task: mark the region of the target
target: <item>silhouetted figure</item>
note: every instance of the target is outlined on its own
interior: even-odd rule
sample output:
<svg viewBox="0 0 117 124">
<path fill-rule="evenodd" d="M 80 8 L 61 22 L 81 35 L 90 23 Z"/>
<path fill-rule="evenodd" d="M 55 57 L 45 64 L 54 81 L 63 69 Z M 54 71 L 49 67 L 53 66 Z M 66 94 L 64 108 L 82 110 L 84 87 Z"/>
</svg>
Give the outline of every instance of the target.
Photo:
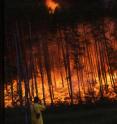
<svg viewBox="0 0 117 124">
<path fill-rule="evenodd" d="M 42 112 L 41 114 L 41 112 L 45 110 L 45 106 L 41 104 L 41 100 L 37 97 L 35 97 L 34 100 L 34 104 L 31 105 L 31 116 L 32 124 L 43 124 Z"/>
</svg>

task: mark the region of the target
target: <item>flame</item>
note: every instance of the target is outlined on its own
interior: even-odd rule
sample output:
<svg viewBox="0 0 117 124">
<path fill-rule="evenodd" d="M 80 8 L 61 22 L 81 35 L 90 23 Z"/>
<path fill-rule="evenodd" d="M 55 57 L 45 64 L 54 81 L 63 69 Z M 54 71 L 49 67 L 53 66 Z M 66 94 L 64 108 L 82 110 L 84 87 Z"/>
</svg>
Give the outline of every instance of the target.
<svg viewBox="0 0 117 124">
<path fill-rule="evenodd" d="M 107 70 L 109 69 L 108 64 L 106 64 L 106 56 L 104 58 L 104 65 L 103 65 L 105 68 L 105 76 L 107 80 L 107 82 L 105 83 L 105 78 L 101 78 L 103 77 L 103 75 L 98 76 L 97 61 L 96 54 L 95 45 L 92 41 L 92 44 L 89 46 L 87 46 L 88 53 L 86 52 L 85 51 L 85 55 L 80 57 L 82 58 L 79 60 L 82 61 L 82 64 L 85 65 L 82 74 L 79 70 L 79 76 L 82 77 L 79 81 L 78 78 L 76 74 L 76 70 L 74 69 L 73 60 L 73 56 L 74 55 L 70 54 L 70 66 L 72 82 L 73 94 L 74 105 L 75 104 L 79 102 L 78 100 L 79 90 L 80 88 L 80 94 L 83 102 L 84 101 L 85 103 L 86 99 L 86 96 L 88 99 L 88 95 L 90 98 L 92 94 L 91 91 L 97 100 L 98 99 L 100 95 L 100 77 L 101 79 L 101 85 L 103 89 L 103 93 L 104 97 L 111 99 L 111 100 L 116 99 L 117 99 L 117 94 L 114 90 L 112 82 L 115 84 L 115 87 L 117 87 L 117 71 L 113 72 L 113 75 L 112 74 L 111 76 Z M 51 43 L 48 50 L 50 55 L 53 56 L 52 63 L 53 61 L 55 66 L 56 65 L 51 71 L 52 82 L 51 87 L 53 87 L 53 92 L 54 96 L 53 101 L 55 104 L 60 101 L 70 103 L 69 89 L 65 70 L 63 64 L 62 47 L 58 48 L 58 46 L 55 41 L 54 43 Z M 43 94 L 42 83 L 39 69 L 38 67 L 39 63 L 34 63 L 38 73 L 36 77 L 38 93 L 39 98 L 43 101 Z M 11 89 L 11 85 L 6 85 L 5 83 L 4 95 L 5 93 L 5 106 L 12 106 L 12 100 Z M 50 104 L 51 103 L 49 90 L 48 85 L 48 81 L 46 72 L 44 70 L 44 84 L 45 98 L 46 104 Z M 31 77 L 33 78 L 29 80 L 29 86 L 31 94 L 29 95 L 33 96 L 32 90 L 34 90 L 34 96 L 36 96 L 35 81 L 34 77 Z M 18 81 L 14 80 L 12 81 L 13 85 L 13 93 L 14 101 L 18 99 L 18 92 L 17 94 L 18 88 L 17 89 Z M 25 97 L 25 88 L 23 80 L 22 83 L 22 89 L 23 93 L 22 94 L 24 99 Z M 79 25 L 79 29 L 78 27 L 80 34 L 84 34 L 83 33 L 83 30 L 82 25 Z M 88 36 L 90 41 L 94 40 L 91 35 L 91 32 Z M 117 49 L 117 44 L 112 41 L 115 44 L 112 44 L 115 49 Z M 82 35 L 81 36 L 79 39 L 82 41 L 84 40 Z M 98 55 L 99 50 L 97 50 L 97 53 L 99 58 L 101 57 L 99 53 Z M 108 86 L 108 90 L 106 93 L 106 89 L 105 86 Z M 62 64 L 57 60 L 61 59 Z M 89 53 L 90 58 L 90 62 L 89 59 L 88 54 Z M 105 34 L 109 37 L 110 38 L 109 34 Z M 91 60 L 93 64 L 91 66 Z M 62 82 L 64 82 L 64 87 L 62 83 Z M 103 52 L 105 52 L 105 56 L 106 55 L 106 51 Z M 112 76 L 113 76 L 113 82 L 112 80 Z M 35 87 L 32 87 L 32 83 L 33 85 Z M 64 34 L 61 36 L 64 37 Z M 58 54 L 58 50 L 59 48 L 59 52 Z M 105 85 L 106 83 L 108 84 L 106 85 Z M 57 39 L 52 39 L 55 40 Z M 59 68 L 58 66 L 59 64 Z M 61 76 L 62 73 L 62 77 Z"/>
<path fill-rule="evenodd" d="M 64 78 L 64 86 L 63 88 L 61 80 L 60 78 L 60 74 L 59 76 L 57 72 L 56 73 L 56 87 L 54 83 L 52 83 L 54 93 L 54 97 L 53 101 L 55 105 L 56 103 L 61 102 L 67 102 L 69 105 L 70 101 L 68 89 L 67 82 Z M 11 89 L 10 85 L 5 85 L 6 89 L 4 90 L 5 96 L 5 107 L 9 107 L 8 106 L 12 107 L 11 90 Z M 104 92 L 104 96 L 107 98 L 112 99 L 116 99 L 116 93 L 114 93 L 114 91 L 112 87 L 109 74 L 107 75 L 108 85 L 108 93 Z M 74 104 L 77 104 L 78 103 L 77 98 L 78 91 L 77 80 L 76 76 L 73 76 L 73 90 Z M 46 103 L 48 106 L 51 102 L 49 92 L 47 81 L 47 79 L 45 79 L 45 85 L 44 83 L 45 93 L 45 97 Z M 80 94 L 81 92 L 82 101 L 86 102 L 86 93 L 88 96 L 88 85 L 84 85 L 86 86 L 84 87 L 81 85 L 80 86 Z M 38 95 L 39 97 L 42 101 L 43 103 L 43 97 L 42 84 L 38 82 L 41 82 L 41 79 L 39 78 L 37 78 L 38 84 L 38 90 L 39 88 Z M 95 97 L 97 97 L 98 99 L 100 92 L 99 85 L 99 81 L 97 77 L 96 79 L 97 83 L 96 84 L 93 88 L 94 88 Z M 13 82 L 14 96 L 18 94 L 14 94 L 17 92 L 17 82 L 15 79 Z M 23 98 L 25 97 L 25 93 L 24 82 L 22 82 L 22 92 Z M 30 80 L 30 92 L 31 90 L 31 84 L 32 80 Z M 18 100 L 19 97 L 17 96 L 17 98 L 15 100 L 15 101 Z M 34 91 L 34 96 L 36 96 L 36 91 L 35 93 Z M 117 78 L 116 76 L 114 80 L 117 79 Z M 84 89 L 85 87 L 85 92 L 84 94 Z M 34 90 L 35 91 L 35 87 Z M 32 97 L 32 94 L 31 95 Z"/>
<path fill-rule="evenodd" d="M 51 10 L 48 12 L 53 13 L 54 13 L 56 8 L 60 7 L 58 6 L 60 5 L 53 0 L 46 0 L 46 3 L 47 7 Z"/>
</svg>

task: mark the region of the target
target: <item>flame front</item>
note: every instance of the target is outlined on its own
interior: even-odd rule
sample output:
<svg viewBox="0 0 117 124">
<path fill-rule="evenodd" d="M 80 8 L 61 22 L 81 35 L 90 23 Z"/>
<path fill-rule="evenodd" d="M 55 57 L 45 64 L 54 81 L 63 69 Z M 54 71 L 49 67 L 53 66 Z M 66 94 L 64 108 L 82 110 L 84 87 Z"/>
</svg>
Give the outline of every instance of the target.
<svg viewBox="0 0 117 124">
<path fill-rule="evenodd" d="M 57 3 L 53 0 L 46 0 L 46 3 L 47 7 L 51 10 L 48 12 L 53 13 L 54 13 L 55 9 L 59 7 L 59 4 Z"/>
<path fill-rule="evenodd" d="M 112 100 L 117 98 L 117 72 L 116 68 L 112 73 L 112 68 L 109 62 L 108 50 L 105 46 L 105 41 L 102 36 L 102 31 L 97 33 L 98 30 L 100 29 L 94 30 L 94 26 L 87 24 L 85 25 L 81 23 L 76 26 L 75 29 L 72 27 L 64 29 L 57 29 L 56 33 L 52 34 L 49 31 L 48 35 L 41 35 L 42 40 L 39 40 L 33 47 L 33 51 L 27 48 L 26 55 L 27 65 L 29 70 L 33 69 L 31 72 L 31 76 L 29 79 L 29 95 L 33 98 L 38 94 L 39 98 L 49 104 L 52 102 L 50 96 L 52 97 L 53 103 L 61 102 L 65 102 L 70 103 L 71 101 L 71 93 L 72 95 L 73 103 L 79 103 L 80 100 L 84 101 L 84 102 L 90 99 L 93 102 L 100 98 L 102 96 L 108 98 Z M 12 101 L 16 102 L 19 98 L 19 83 L 18 79 L 11 82 L 12 85 L 5 85 L 5 106 L 11 105 Z M 111 29 L 103 33 L 104 36 L 109 39 L 108 45 L 111 44 L 111 52 L 117 50 L 117 39 L 110 34 L 114 34 L 115 22 L 106 19 L 104 29 Z M 26 95 L 25 92 L 26 90 L 24 81 L 22 81 L 20 89 L 22 89 L 22 96 L 24 99 Z M 38 38 L 41 32 L 37 32 L 37 36 Z M 23 39 L 27 40 L 28 35 Z M 34 66 L 32 68 L 32 60 Z M 115 59 L 115 57 L 112 58 Z M 49 4 L 52 5 L 54 4 Z M 35 36 L 35 31 L 34 34 Z"/>
</svg>

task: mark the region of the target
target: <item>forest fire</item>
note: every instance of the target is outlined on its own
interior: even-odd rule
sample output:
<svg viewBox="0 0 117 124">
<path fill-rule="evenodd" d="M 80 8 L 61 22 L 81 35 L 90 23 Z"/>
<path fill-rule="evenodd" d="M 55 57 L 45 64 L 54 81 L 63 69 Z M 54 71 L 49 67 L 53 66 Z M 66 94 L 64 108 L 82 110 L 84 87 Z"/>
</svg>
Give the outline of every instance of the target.
<svg viewBox="0 0 117 124">
<path fill-rule="evenodd" d="M 64 79 L 64 87 L 62 84 L 61 79 L 57 79 L 56 77 L 56 84 L 52 84 L 53 88 L 54 95 L 53 100 L 54 104 L 62 103 L 66 103 L 69 104 L 71 100 L 70 99 L 69 94 L 69 90 L 67 85 L 67 81 L 66 83 Z M 113 87 L 112 87 L 109 75 L 108 76 L 108 92 L 107 94 L 105 89 L 103 93 L 104 97 L 114 100 L 112 99 L 116 99 L 117 96 L 113 89 Z M 90 99 L 91 95 L 89 90 L 91 90 L 87 84 L 84 88 L 81 84 L 80 89 L 80 95 L 82 96 L 80 96 L 82 100 L 83 103 L 84 101 L 85 103 L 86 99 Z M 5 85 L 5 96 L 6 94 L 5 100 L 5 104 L 6 108 L 8 106 L 12 106 L 11 86 L 7 85 L 6 87 Z M 77 95 L 79 91 L 78 92 L 77 79 L 76 80 L 74 76 L 73 89 L 73 96 L 74 96 L 73 98 L 74 104 L 78 104 L 79 103 L 78 99 L 78 95 Z M 14 102 L 17 102 L 17 104 L 21 104 L 18 101 L 19 97 L 17 95 L 17 81 L 14 80 L 13 83 L 13 91 L 14 97 L 13 95 Z M 49 105 L 51 102 L 49 92 L 48 85 L 49 84 L 45 83 L 44 87 L 45 91 L 45 100 L 47 105 Z M 99 82 L 97 82 L 95 86 L 94 85 L 93 90 L 94 94 L 91 94 L 96 98 L 94 99 L 98 99 L 100 95 L 100 89 Z M 43 95 L 42 84 L 40 83 L 38 83 L 42 80 L 38 78 L 37 79 L 38 84 L 37 86 L 39 90 L 38 93 L 39 98 L 44 102 L 43 99 Z M 34 93 L 31 92 L 31 97 L 36 96 L 36 91 L 35 87 L 33 90 L 31 87 L 32 80 L 30 80 L 30 91 L 34 90 Z M 22 82 L 22 92 L 23 100 L 25 97 L 25 89 L 24 82 Z M 116 76 L 114 80 L 117 79 L 117 77 Z M 48 81 L 44 81 L 46 82 Z M 94 102 L 93 100 L 92 102 Z M 104 84 L 103 85 L 104 87 Z"/>
<path fill-rule="evenodd" d="M 0 43 L 1 51 L 1 66 L 0 77 L 1 81 L 0 86 L 0 110 L 1 124 L 17 124 L 38 124 L 79 124 L 117 124 L 117 50 L 117 0 L 44 0 L 5 0 L 5 17 L 4 21 L 5 25 L 2 33 L 4 37 L 4 41 Z M 5 120 L 2 119 L 5 115 Z"/>
<path fill-rule="evenodd" d="M 47 7 L 51 10 L 48 12 L 53 13 L 54 13 L 55 9 L 59 7 L 59 4 L 57 3 L 53 0 L 46 0 L 46 3 Z"/>
<path fill-rule="evenodd" d="M 25 45 L 25 51 L 23 54 L 25 58 L 25 64 L 20 58 L 19 53 L 22 54 L 20 50 L 19 52 L 17 48 L 21 45 L 17 45 L 20 42 L 16 42 L 16 51 L 15 50 L 16 56 L 13 63 L 17 65 L 16 66 L 18 75 L 17 78 L 8 83 L 5 84 L 5 106 L 11 106 L 15 105 L 20 104 L 21 100 L 24 104 L 27 98 L 29 98 L 33 100 L 34 96 L 38 96 L 43 102 L 47 104 L 70 103 L 77 104 L 81 102 L 95 102 L 101 98 L 106 98 L 110 100 L 114 100 L 117 99 L 117 79 L 116 60 L 117 58 L 112 56 L 116 56 L 117 46 L 117 40 L 115 36 L 110 34 L 114 34 L 115 32 L 114 25 L 116 28 L 115 22 L 105 20 L 105 23 L 101 23 L 93 25 L 88 23 L 84 25 L 83 23 L 79 24 L 74 27 L 57 28 L 55 32 L 47 33 L 46 38 L 42 31 L 37 32 L 37 34 L 31 30 L 28 32 L 32 31 L 30 37 L 34 36 L 37 37 L 37 41 L 34 42 L 28 39 L 29 35 L 28 33 L 24 35 L 21 42 L 27 44 L 26 40 L 27 41 L 33 43 L 32 47 Z M 107 28 L 112 29 L 106 32 L 105 31 Z M 31 29 L 31 25 L 29 25 L 29 29 Z M 110 40 L 104 40 L 108 38 Z M 12 56 L 10 56 L 12 60 Z"/>
</svg>

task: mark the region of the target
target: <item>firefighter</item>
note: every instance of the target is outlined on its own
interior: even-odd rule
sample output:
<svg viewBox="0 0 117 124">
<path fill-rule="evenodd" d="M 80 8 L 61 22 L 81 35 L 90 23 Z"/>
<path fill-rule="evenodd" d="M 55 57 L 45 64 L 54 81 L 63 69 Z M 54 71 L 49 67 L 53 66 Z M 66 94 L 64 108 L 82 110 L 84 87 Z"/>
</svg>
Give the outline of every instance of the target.
<svg viewBox="0 0 117 124">
<path fill-rule="evenodd" d="M 31 104 L 31 116 L 32 124 L 43 124 L 42 110 L 43 112 L 45 110 L 45 106 L 41 104 L 41 100 L 37 97 L 34 97 L 34 104 Z"/>
</svg>

